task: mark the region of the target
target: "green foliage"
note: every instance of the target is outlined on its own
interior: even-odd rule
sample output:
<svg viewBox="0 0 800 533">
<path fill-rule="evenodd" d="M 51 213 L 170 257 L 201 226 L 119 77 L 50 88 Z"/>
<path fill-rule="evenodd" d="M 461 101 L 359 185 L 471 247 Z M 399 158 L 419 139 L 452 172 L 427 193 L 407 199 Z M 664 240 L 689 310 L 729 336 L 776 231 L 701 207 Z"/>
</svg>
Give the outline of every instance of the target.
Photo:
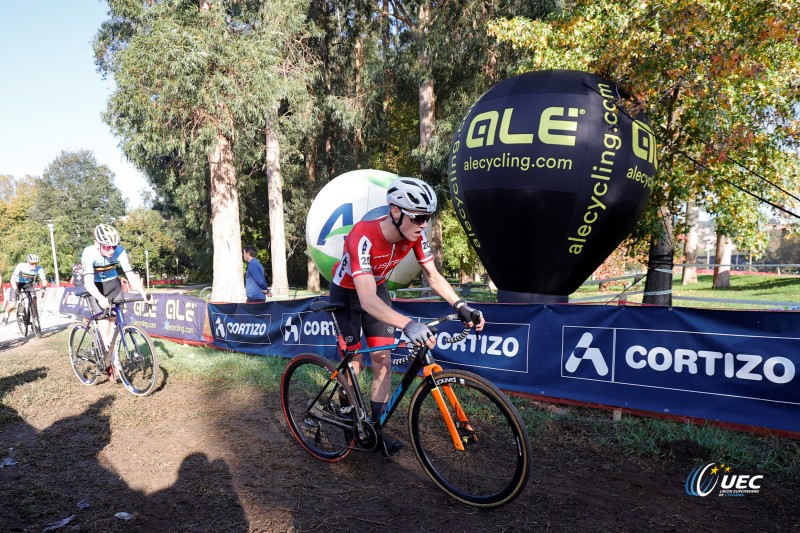
<svg viewBox="0 0 800 533">
<path fill-rule="evenodd" d="M 797 107 L 800 97 L 796 74 L 800 66 L 800 50 L 796 44 L 800 20 L 797 6 L 753 0 L 646 2 L 631 3 L 620 0 L 578 0 L 566 10 L 541 22 L 521 18 L 499 19 L 490 24 L 489 32 L 503 42 L 529 53 L 518 69 L 573 68 L 592 71 L 611 79 L 631 96 L 626 107 L 646 111 L 655 126 L 659 140 L 659 176 L 647 214 L 638 232 L 641 238 L 658 235 L 658 218 L 677 215 L 681 204 L 693 194 L 698 194 L 706 211 L 726 216 L 721 222 L 739 241 L 759 249 L 757 210 L 755 202 L 737 203 L 731 193 L 731 182 L 783 205 L 788 200 L 780 191 L 742 169 L 749 168 L 789 190 L 796 190 L 800 164 L 797 153 L 790 150 L 800 144 Z"/>
<path fill-rule="evenodd" d="M 25 261 L 25 256 L 30 253 L 34 253 L 40 256 L 42 266 L 49 277 L 54 271 L 49 236 L 49 231 L 46 224 L 32 220 L 29 216 L 29 212 L 35 201 L 37 190 L 37 180 L 28 176 L 20 180 L 9 177 L 6 182 L 10 196 L 7 200 L 0 200 L 0 271 L 6 283 L 17 264 Z"/>
<path fill-rule="evenodd" d="M 96 62 L 102 74 L 114 76 L 116 86 L 104 118 L 121 138 L 124 153 L 148 174 L 159 197 L 156 206 L 173 217 L 182 217 L 191 241 L 204 244 L 193 258 L 197 270 L 210 270 L 210 255 L 207 251 L 211 205 L 208 158 L 218 144 L 221 135 L 232 141 L 237 176 L 243 181 L 259 178 L 264 159 L 264 130 L 282 108 L 283 118 L 304 112 L 306 79 L 311 74 L 304 59 L 302 41 L 305 28 L 305 1 L 261 2 L 210 2 L 208 10 L 200 10 L 196 0 L 171 0 L 147 3 L 124 0 L 110 0 L 110 17 L 101 27 L 94 41 Z M 265 224 L 264 213 L 252 212 L 253 224 Z M 216 201 L 230 201 L 229 192 L 222 192 Z"/>
<path fill-rule="evenodd" d="M 450 203 L 444 203 L 440 209 L 439 214 L 442 224 L 443 241 L 447 244 L 443 250 L 443 260 L 445 272 L 454 273 L 460 277 L 465 276 L 470 277 L 474 274 L 482 272 L 482 265 L 475 251 L 469 243 L 461 227 L 453 207 Z"/>
<path fill-rule="evenodd" d="M 128 254 L 132 265 L 144 280 L 146 267 L 145 249 L 147 252 L 147 261 L 149 265 L 151 279 L 160 278 L 162 274 L 174 275 L 176 266 L 175 259 L 187 261 L 187 257 L 184 253 L 183 238 L 180 232 L 175 228 L 156 211 L 144 208 L 140 208 L 129 212 L 125 218 L 118 226 L 122 243 Z"/>
<path fill-rule="evenodd" d="M 125 213 L 125 204 L 121 193 L 114 183 L 114 175 L 107 166 L 98 164 L 92 152 L 88 150 L 62 151 L 45 169 L 41 178 L 36 179 L 36 194 L 29 213 L 32 220 L 44 224 L 51 220 L 55 225 L 57 249 L 60 257 L 63 250 L 65 264 L 59 256 L 60 271 L 69 272 L 69 265 L 79 258 L 82 247 L 92 241 L 92 232 L 95 226 L 100 223 L 112 224 Z"/>
</svg>

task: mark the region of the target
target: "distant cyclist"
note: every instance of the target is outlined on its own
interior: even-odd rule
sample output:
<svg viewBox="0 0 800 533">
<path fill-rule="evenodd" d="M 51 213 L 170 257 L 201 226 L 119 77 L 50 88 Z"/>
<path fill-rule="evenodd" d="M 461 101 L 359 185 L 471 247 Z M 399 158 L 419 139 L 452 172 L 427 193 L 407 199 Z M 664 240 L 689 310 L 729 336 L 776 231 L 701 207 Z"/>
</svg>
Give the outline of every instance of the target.
<svg viewBox="0 0 800 533">
<path fill-rule="evenodd" d="M 391 183 L 387 191 L 388 215 L 374 220 L 357 222 L 346 238 L 342 259 L 334 267 L 330 294 L 332 303 L 343 304 L 344 308 L 336 311 L 336 318 L 349 349 L 359 348 L 362 330 L 370 347 L 394 343 L 395 328 L 400 328 L 412 342 L 434 347 L 435 339 L 427 326 L 393 310 L 386 285 L 389 274 L 412 250 L 431 289 L 454 307 L 462 319 L 480 331 L 484 325 L 482 313 L 472 308 L 457 296 L 451 285 L 434 266 L 432 253 L 424 229 L 437 207 L 437 198 L 432 188 L 423 181 L 413 178 L 400 178 Z M 391 384 L 391 359 L 388 350 L 371 354 L 372 366 L 374 376 L 371 391 L 371 416 L 375 421 L 388 402 Z M 383 441 L 390 455 L 396 455 L 402 447 L 402 443 L 384 434 Z M 356 372 L 360 370 L 361 358 L 357 358 Z"/>
<path fill-rule="evenodd" d="M 10 291 L 8 300 L 5 306 L 5 313 L 2 320 L 3 326 L 7 325 L 9 319 L 10 311 L 15 307 L 17 296 L 23 291 L 34 287 L 37 276 L 40 280 L 39 283 L 43 293 L 47 282 L 44 270 L 39 264 L 39 256 L 35 254 L 28 254 L 26 257 L 26 262 L 19 263 L 14 270 L 10 278 Z M 34 292 L 31 297 L 36 301 L 36 293 Z"/>
<path fill-rule="evenodd" d="M 134 290 L 144 296 L 149 302 L 150 296 L 144 288 L 140 279 L 133 271 L 126 250 L 120 244 L 120 235 L 115 228 L 107 224 L 98 224 L 94 230 L 94 244 L 88 246 L 82 251 L 83 278 L 85 290 L 93 297 L 89 299 L 93 315 L 113 305 L 112 300 L 123 294 L 123 288 L 117 269 L 119 267 Z M 110 340 L 115 320 L 113 316 L 101 322 L 100 333 L 106 345 Z"/>
</svg>

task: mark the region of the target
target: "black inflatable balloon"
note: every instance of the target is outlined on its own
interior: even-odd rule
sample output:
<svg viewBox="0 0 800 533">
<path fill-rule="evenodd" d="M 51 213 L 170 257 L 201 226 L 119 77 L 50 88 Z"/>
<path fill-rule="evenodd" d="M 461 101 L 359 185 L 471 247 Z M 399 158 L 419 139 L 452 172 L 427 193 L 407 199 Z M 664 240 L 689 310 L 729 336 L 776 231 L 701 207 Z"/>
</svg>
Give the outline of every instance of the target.
<svg viewBox="0 0 800 533">
<path fill-rule="evenodd" d="M 498 83 L 476 102 L 455 134 L 449 160 L 449 183 L 455 210 L 470 240 L 499 290 L 500 301 L 535 302 L 562 302 L 581 285 L 629 233 L 643 211 L 651 191 L 656 172 L 656 140 L 645 116 L 632 118 L 617 106 L 619 91 L 611 82 L 590 73 L 566 70 L 553 70 L 526 73 Z"/>
</svg>

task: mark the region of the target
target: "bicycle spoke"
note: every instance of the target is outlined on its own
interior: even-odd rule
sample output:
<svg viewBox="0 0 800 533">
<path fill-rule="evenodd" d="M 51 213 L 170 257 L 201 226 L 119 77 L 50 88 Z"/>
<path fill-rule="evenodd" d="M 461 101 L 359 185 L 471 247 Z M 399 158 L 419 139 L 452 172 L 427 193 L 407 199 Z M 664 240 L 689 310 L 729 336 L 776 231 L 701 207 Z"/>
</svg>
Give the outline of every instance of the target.
<svg viewBox="0 0 800 533">
<path fill-rule="evenodd" d="M 125 387 L 135 395 L 146 396 L 154 391 L 159 374 L 159 369 L 153 344 L 148 335 L 135 326 L 128 325 L 123 327 L 123 334 L 116 346 L 118 357 L 120 373 L 120 377 Z"/>
<path fill-rule="evenodd" d="M 19 304 L 18 303 L 16 317 L 19 330 L 23 337 L 27 336 L 28 330 L 28 319 L 26 311 L 26 307 L 23 299 Z"/>
<path fill-rule="evenodd" d="M 93 340 L 92 333 L 85 324 L 75 324 L 72 328 L 69 339 L 69 352 L 71 365 L 75 374 L 81 382 L 86 385 L 94 385 L 97 381 L 103 369 L 99 366 L 97 350 Z"/>
<path fill-rule="evenodd" d="M 428 382 L 423 383 L 413 397 L 409 420 L 409 428 L 417 456 L 432 479 L 445 491 L 462 502 L 483 507 L 493 507 L 507 503 L 520 493 L 527 479 L 529 466 L 529 447 L 526 434 L 516 411 L 498 389 L 482 378 L 464 371 L 449 371 L 436 377 L 456 377 L 448 383 L 468 420 L 459 420 L 451 403 L 446 400 L 449 411 L 448 415 L 454 421 L 463 450 L 457 449 Z"/>
<path fill-rule="evenodd" d="M 341 394 L 343 384 L 337 380 L 331 383 L 330 378 L 334 371 L 333 365 L 319 357 L 311 355 L 301 355 L 292 360 L 284 371 L 281 383 L 281 397 L 285 416 L 292 432 L 299 442 L 309 453 L 322 460 L 337 461 L 349 454 L 353 436 L 352 430 L 341 426 L 350 422 L 341 412 Z"/>
<path fill-rule="evenodd" d="M 42 333 L 39 314 L 38 313 L 38 309 L 36 305 L 31 306 L 31 326 L 34 332 L 37 337 L 41 337 Z"/>
</svg>

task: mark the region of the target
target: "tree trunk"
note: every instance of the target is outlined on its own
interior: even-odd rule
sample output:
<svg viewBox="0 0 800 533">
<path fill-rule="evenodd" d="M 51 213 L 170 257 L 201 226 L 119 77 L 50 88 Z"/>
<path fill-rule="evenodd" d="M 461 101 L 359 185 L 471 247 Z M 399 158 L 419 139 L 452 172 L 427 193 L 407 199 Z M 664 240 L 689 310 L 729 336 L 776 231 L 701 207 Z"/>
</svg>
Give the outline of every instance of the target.
<svg viewBox="0 0 800 533">
<path fill-rule="evenodd" d="M 277 132 L 274 128 L 274 122 L 268 119 L 265 136 L 266 140 L 266 157 L 269 213 L 272 275 L 271 285 L 273 296 L 287 295 L 289 291 L 286 260 L 286 245 L 284 225 L 284 212 L 282 192 L 282 178 L 280 162 L 280 147 Z"/>
<path fill-rule="evenodd" d="M 315 135 L 312 135 L 306 155 L 307 190 L 309 205 L 313 202 L 317 189 L 317 183 L 318 179 L 317 172 L 317 139 Z M 307 264 L 307 281 L 306 286 L 309 291 L 320 292 L 321 288 L 320 281 L 320 274 L 307 247 L 306 246 Z"/>
<path fill-rule="evenodd" d="M 431 59 L 427 49 L 427 37 L 430 20 L 430 6 L 428 2 L 421 2 L 420 6 L 417 33 L 418 47 L 418 61 L 423 73 L 423 77 L 419 85 L 419 110 L 420 132 L 420 147 L 425 147 L 433 136 L 435 115 L 435 103 L 434 84 Z"/>
<path fill-rule="evenodd" d="M 418 60 L 423 72 L 423 78 L 419 85 L 419 101 L 420 147 L 423 148 L 429 143 L 434 131 L 435 117 L 435 101 L 434 84 L 432 68 L 432 62 L 427 49 L 427 38 L 430 21 L 430 5 L 427 1 L 420 4 L 417 32 L 418 46 Z M 437 216 L 432 225 L 433 235 L 431 236 L 434 256 L 434 263 L 438 271 L 442 273 L 443 265 L 443 242 L 441 220 Z M 424 163 L 420 171 L 424 174 L 426 170 Z"/>
<path fill-rule="evenodd" d="M 229 138 L 223 134 L 219 134 L 217 144 L 212 154 L 208 156 L 210 171 L 210 187 L 211 219 L 213 246 L 213 275 L 211 300 L 217 302 L 242 302 L 245 298 L 238 193 L 232 146 Z"/>
<path fill-rule="evenodd" d="M 443 246 L 444 248 L 442 223 L 440 217 L 436 217 L 433 221 L 431 229 L 432 231 L 431 242 L 434 254 L 434 263 L 436 268 L 440 273 L 443 272 Z"/>
<path fill-rule="evenodd" d="M 699 209 L 695 203 L 690 201 L 686 204 L 687 224 L 688 229 L 686 234 L 685 249 L 685 263 L 692 265 L 697 264 L 698 229 Z M 697 270 L 696 266 L 683 266 L 682 285 L 694 284 L 697 283 Z"/>
<path fill-rule="evenodd" d="M 362 125 L 363 109 L 364 105 L 363 100 L 363 94 L 364 90 L 363 85 L 364 49 L 364 39 L 361 22 L 361 1 L 355 0 L 354 7 L 354 31 L 356 34 L 355 38 L 354 61 L 354 78 L 355 104 L 358 115 L 355 121 L 353 144 L 353 153 L 355 168 L 358 169 L 362 168 L 361 163 L 363 140 L 363 130 Z"/>
<path fill-rule="evenodd" d="M 671 217 L 663 217 L 662 222 L 663 233 L 659 236 L 655 236 L 651 239 L 648 262 L 648 272 L 645 284 L 645 294 L 643 298 L 643 303 L 653 305 L 672 306 L 672 271 L 674 264 L 674 241 L 673 236 L 674 230 Z"/>
<path fill-rule="evenodd" d="M 724 233 L 718 233 L 717 238 L 717 244 L 715 258 L 715 265 L 713 279 L 712 288 L 730 288 L 730 269 L 732 246 L 731 240 Z"/>
</svg>

